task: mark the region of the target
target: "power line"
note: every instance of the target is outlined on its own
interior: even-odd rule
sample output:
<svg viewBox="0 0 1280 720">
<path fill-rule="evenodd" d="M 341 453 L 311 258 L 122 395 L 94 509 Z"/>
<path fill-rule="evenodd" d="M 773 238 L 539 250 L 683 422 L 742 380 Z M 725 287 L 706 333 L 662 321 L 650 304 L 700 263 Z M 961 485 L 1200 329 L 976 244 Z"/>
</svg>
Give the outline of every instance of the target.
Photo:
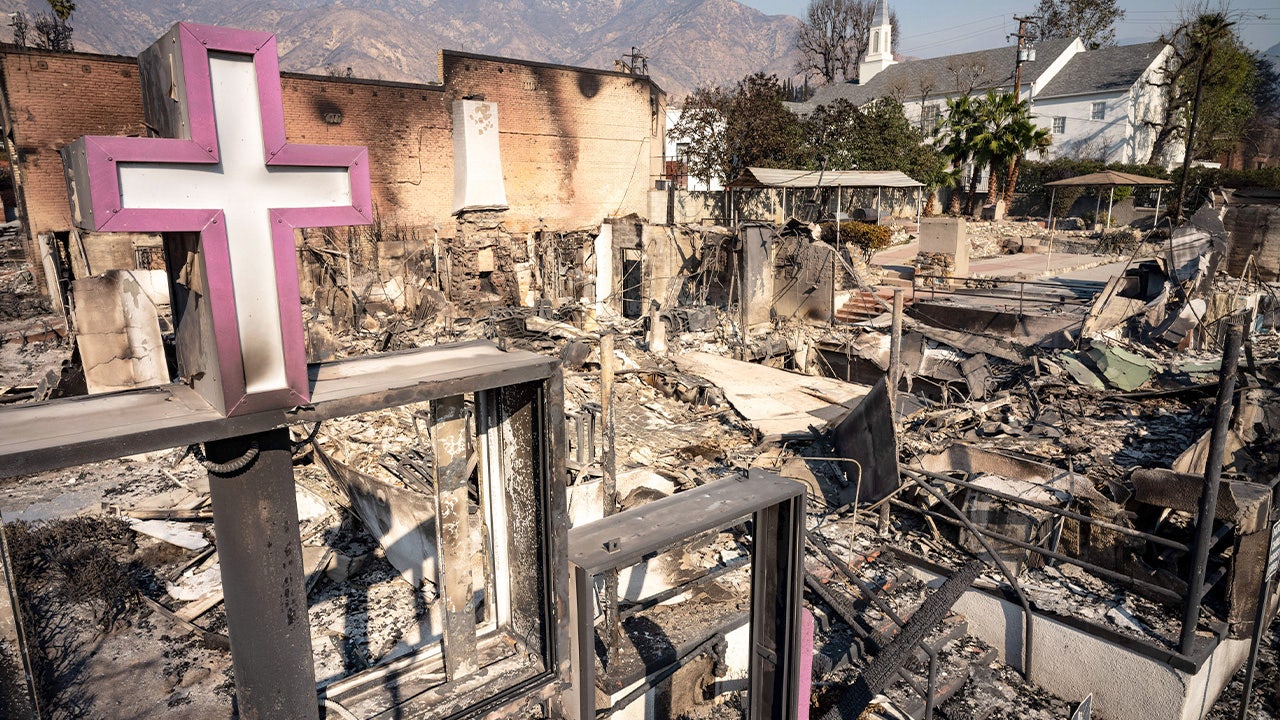
<svg viewBox="0 0 1280 720">
<path fill-rule="evenodd" d="M 932 48 L 946 45 L 987 34 L 998 32 L 1008 24 L 1004 22 L 1000 22 L 993 25 L 974 32 L 968 33 L 958 36 L 943 39 L 913 48 L 913 53 Z"/>
</svg>

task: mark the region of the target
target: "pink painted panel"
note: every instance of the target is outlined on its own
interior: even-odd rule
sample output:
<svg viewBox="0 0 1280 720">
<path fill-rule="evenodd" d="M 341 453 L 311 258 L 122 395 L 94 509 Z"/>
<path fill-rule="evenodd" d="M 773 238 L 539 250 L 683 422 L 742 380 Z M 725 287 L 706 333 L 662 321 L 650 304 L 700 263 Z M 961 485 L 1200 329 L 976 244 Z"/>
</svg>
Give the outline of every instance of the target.
<svg viewBox="0 0 1280 720">
<path fill-rule="evenodd" d="M 797 709 L 796 716 L 797 720 L 809 720 L 812 688 L 812 669 L 814 654 L 814 640 L 815 622 L 812 612 L 807 608 L 801 607 L 800 654 L 798 665 L 797 694 Z"/>
</svg>

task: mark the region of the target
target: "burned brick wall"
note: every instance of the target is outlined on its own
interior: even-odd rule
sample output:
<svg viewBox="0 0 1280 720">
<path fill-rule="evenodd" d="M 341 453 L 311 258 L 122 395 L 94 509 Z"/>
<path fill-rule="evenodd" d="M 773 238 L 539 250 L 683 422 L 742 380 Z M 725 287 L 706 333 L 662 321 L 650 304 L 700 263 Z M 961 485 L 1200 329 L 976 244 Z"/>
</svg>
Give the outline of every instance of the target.
<svg viewBox="0 0 1280 720">
<path fill-rule="evenodd" d="M 599 224 L 602 218 L 635 214 L 647 216 L 651 178 L 661 177 L 666 97 L 648 78 L 621 73 L 528 62 L 445 51 L 442 55 L 442 79 L 450 100 L 476 96 L 498 104 L 500 140 L 508 202 L 511 209 L 504 221 L 514 232 L 535 230 L 541 217 L 550 228 L 577 229 Z"/>
<path fill-rule="evenodd" d="M 285 73 L 281 75 L 287 139 L 299 143 L 364 145 L 369 148 L 373 197 L 377 212 L 389 223 L 418 230 L 418 234 L 452 237 L 453 153 L 451 103 L 460 98 L 482 96 L 499 106 L 503 169 L 510 209 L 503 217 L 504 226 L 519 234 L 546 228 L 572 230 L 597 225 L 603 217 L 647 212 L 651 178 L 661 176 L 665 95 L 645 77 L 444 51 L 441 56 L 441 84 L 400 83 Z M 34 239 L 39 233 L 70 230 L 71 222 L 59 149 L 82 135 L 145 135 L 138 63 L 132 58 L 9 47 L 0 50 L 0 80 L 3 84 L 3 113 L 19 191 L 20 212 L 27 228 L 29 261 L 38 260 Z M 84 244 L 117 246 L 121 252 L 105 252 L 110 263 L 128 267 L 136 238 L 93 234 Z"/>
<path fill-rule="evenodd" d="M 3 118 L 7 150 L 12 163 L 20 217 L 27 229 L 25 246 L 28 260 L 37 265 L 40 257 L 36 240 L 40 233 L 71 230 L 71 218 L 59 149 L 85 134 L 135 136 L 146 134 L 137 64 L 135 59 L 66 53 L 4 51 L 0 56 Z M 110 249 L 86 242 L 78 254 L 96 272 L 132 263 L 132 237 L 121 235 Z M 43 287 L 43 274 L 36 272 L 37 279 Z"/>
</svg>

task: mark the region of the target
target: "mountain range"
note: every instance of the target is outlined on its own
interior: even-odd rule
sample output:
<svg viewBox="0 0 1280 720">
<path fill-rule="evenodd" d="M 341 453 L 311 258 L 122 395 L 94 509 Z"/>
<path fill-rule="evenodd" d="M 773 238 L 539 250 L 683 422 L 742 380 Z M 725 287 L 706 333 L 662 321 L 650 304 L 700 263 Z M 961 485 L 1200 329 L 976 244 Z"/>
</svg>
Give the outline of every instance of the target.
<svg viewBox="0 0 1280 720">
<path fill-rule="evenodd" d="M 798 58 L 791 41 L 800 20 L 786 15 L 769 16 L 732 0 L 349 0 L 237 0 L 192 2 L 188 0 L 96 0 L 80 2 L 71 20 L 75 50 L 135 56 L 177 20 L 276 32 L 283 70 L 317 73 L 345 73 L 349 67 L 355 77 L 428 83 L 438 79 L 437 51 L 449 49 L 545 62 L 609 69 L 634 47 L 647 57 L 649 73 L 674 101 L 700 86 L 728 85 L 757 70 L 792 77 Z M 29 19 L 49 9 L 45 0 L 0 0 L 3 12 L 24 11 Z"/>
</svg>

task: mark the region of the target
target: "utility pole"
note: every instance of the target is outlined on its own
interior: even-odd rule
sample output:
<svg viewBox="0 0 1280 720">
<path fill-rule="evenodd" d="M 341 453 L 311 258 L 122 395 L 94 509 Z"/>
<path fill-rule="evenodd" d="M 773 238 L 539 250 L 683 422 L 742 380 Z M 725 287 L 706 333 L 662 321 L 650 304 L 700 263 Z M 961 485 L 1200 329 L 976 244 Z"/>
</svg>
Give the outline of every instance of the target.
<svg viewBox="0 0 1280 720">
<path fill-rule="evenodd" d="M 1026 45 L 1027 26 L 1034 23 L 1040 16 L 1029 16 L 1023 17 L 1013 16 L 1019 23 L 1019 28 L 1016 36 L 1018 40 L 1018 50 L 1015 68 L 1014 90 L 1015 98 L 1020 100 L 1022 80 L 1022 63 L 1035 60 L 1035 49 Z"/>
</svg>

